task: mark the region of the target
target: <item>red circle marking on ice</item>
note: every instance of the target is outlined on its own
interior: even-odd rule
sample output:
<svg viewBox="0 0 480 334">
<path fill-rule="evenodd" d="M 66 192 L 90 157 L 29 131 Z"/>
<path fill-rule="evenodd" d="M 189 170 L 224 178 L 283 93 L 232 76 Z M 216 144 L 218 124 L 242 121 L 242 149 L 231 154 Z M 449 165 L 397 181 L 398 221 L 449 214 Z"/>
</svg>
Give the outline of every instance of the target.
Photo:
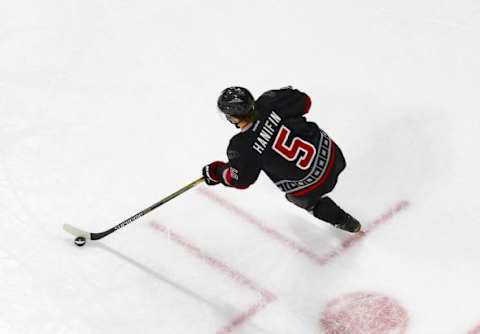
<svg viewBox="0 0 480 334">
<path fill-rule="evenodd" d="M 403 307 L 389 297 L 373 293 L 358 292 L 346 295 L 336 299 L 328 303 L 320 319 L 320 326 L 323 334 L 402 334 L 406 331 L 408 320 L 408 316 Z"/>
</svg>

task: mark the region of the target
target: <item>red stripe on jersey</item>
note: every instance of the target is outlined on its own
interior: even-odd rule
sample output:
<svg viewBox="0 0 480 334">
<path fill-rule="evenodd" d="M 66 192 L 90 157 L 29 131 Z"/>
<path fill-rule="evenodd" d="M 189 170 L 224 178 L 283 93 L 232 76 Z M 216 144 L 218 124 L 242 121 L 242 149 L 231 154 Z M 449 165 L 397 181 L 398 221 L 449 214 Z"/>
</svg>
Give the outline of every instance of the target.
<svg viewBox="0 0 480 334">
<path fill-rule="evenodd" d="M 304 114 L 308 113 L 310 109 L 312 103 L 311 99 L 307 94 L 305 100 Z"/>
<path fill-rule="evenodd" d="M 325 174 L 321 177 L 319 181 L 308 187 L 299 191 L 292 193 L 290 193 L 294 196 L 302 196 L 317 188 L 323 184 L 329 176 L 335 162 L 336 156 L 336 145 L 335 145 L 332 140 L 332 152 L 327 169 L 325 172 Z"/>
</svg>

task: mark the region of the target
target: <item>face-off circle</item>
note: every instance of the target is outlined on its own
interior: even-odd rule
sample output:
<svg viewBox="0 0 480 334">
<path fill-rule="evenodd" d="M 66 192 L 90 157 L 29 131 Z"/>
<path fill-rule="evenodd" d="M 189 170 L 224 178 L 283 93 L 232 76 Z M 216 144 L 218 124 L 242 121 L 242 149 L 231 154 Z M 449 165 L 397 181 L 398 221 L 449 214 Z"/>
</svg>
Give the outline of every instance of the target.
<svg viewBox="0 0 480 334">
<path fill-rule="evenodd" d="M 320 325 L 323 334 L 402 334 L 406 332 L 408 320 L 408 315 L 404 308 L 391 298 L 377 294 L 368 292 L 358 292 L 345 295 L 329 302 L 321 316 Z"/>
</svg>

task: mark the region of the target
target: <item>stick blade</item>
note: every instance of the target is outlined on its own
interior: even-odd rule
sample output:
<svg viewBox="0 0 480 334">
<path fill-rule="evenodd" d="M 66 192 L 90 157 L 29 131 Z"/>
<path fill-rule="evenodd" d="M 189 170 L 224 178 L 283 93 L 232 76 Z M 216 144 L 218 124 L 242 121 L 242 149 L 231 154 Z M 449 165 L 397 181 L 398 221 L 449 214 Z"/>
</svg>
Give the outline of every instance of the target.
<svg viewBox="0 0 480 334">
<path fill-rule="evenodd" d="M 91 233 L 85 231 L 77 228 L 69 224 L 64 224 L 63 227 L 64 230 L 69 233 L 77 237 L 83 237 L 87 240 L 92 240 L 91 237 Z"/>
</svg>

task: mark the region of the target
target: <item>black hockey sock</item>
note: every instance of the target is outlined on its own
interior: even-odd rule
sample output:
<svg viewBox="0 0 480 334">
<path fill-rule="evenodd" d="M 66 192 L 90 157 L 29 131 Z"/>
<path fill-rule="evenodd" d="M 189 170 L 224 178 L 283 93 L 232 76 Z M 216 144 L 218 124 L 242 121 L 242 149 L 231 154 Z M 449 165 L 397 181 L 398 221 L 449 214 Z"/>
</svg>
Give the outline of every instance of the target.
<svg viewBox="0 0 480 334">
<path fill-rule="evenodd" d="M 322 220 L 331 224 L 336 224 L 342 220 L 345 215 L 345 211 L 340 208 L 331 198 L 327 197 L 323 197 L 318 201 L 313 210 L 313 215 L 318 218 Z"/>
</svg>

